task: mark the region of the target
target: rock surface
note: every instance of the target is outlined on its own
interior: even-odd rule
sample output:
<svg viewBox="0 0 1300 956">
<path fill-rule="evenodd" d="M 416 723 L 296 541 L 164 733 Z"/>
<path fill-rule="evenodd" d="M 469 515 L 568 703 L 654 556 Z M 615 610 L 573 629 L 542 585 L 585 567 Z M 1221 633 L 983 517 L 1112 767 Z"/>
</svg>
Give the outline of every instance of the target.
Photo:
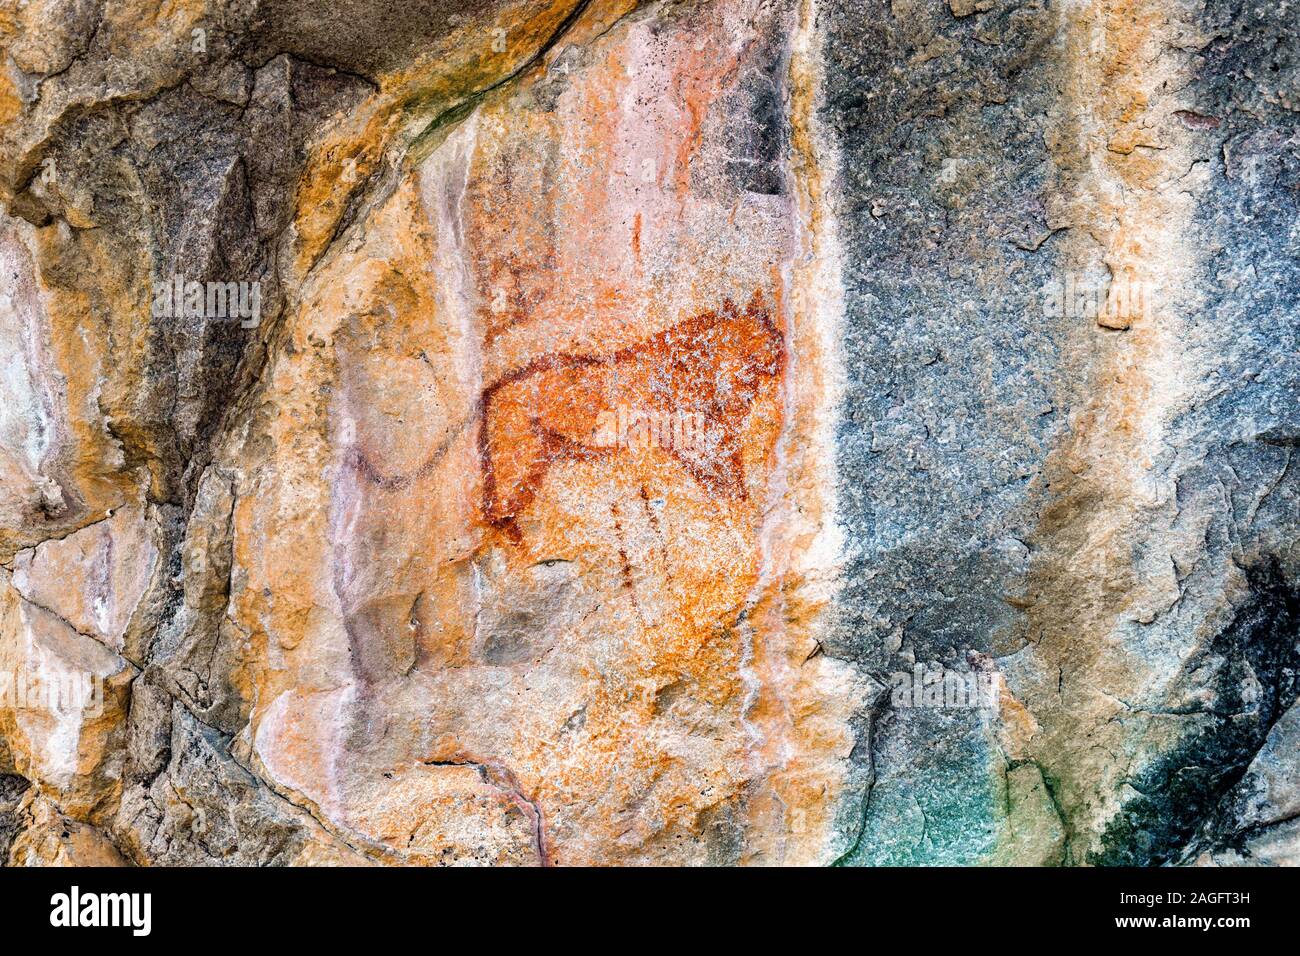
<svg viewBox="0 0 1300 956">
<path fill-rule="evenodd" d="M 0 14 L 0 858 L 15 864 L 1300 864 L 1300 477 L 1291 462 L 1300 444 L 1300 43 L 1293 8 L 1228 0 L 500 0 L 420 2 L 29 0 Z"/>
</svg>

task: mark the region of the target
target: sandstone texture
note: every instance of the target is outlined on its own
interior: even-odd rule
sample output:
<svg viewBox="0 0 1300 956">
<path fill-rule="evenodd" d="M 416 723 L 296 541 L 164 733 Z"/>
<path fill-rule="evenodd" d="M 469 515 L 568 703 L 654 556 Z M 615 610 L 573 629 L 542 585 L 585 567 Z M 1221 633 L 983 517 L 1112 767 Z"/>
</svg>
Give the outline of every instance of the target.
<svg viewBox="0 0 1300 956">
<path fill-rule="evenodd" d="M 1300 860 L 1300 291 L 1300 8 L 1291 0 L 408 0 L 5 0 L 0 16 L 0 854 L 10 865 L 1290 865 Z"/>
</svg>

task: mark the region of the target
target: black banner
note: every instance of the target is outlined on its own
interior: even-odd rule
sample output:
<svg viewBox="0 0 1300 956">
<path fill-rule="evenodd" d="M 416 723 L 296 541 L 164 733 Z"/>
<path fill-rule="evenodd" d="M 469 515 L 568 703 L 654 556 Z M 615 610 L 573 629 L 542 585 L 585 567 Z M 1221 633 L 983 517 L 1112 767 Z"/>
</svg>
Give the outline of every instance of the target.
<svg viewBox="0 0 1300 956">
<path fill-rule="evenodd" d="M 610 931 L 641 939 L 649 933 L 688 931 L 694 940 L 717 933 L 720 943 L 757 932 L 773 920 L 797 921 L 813 935 L 847 924 L 868 935 L 872 924 L 904 930 L 913 944 L 1007 944 L 1009 933 L 1025 934 L 1026 946 L 1048 939 L 1085 942 L 1099 938 L 1181 942 L 1194 934 L 1224 946 L 1257 931 L 1288 932 L 1298 883 L 1294 871 L 1257 869 L 1059 870 L 906 869 L 843 870 L 494 870 L 377 868 L 328 870 L 170 869 L 0 870 L 0 899 L 7 933 L 114 938 L 127 944 L 184 945 L 233 933 L 260 946 L 269 943 L 375 943 L 431 924 L 486 928 L 494 934 L 535 933 L 550 925 L 557 934 L 589 934 L 593 923 L 613 921 Z"/>
</svg>

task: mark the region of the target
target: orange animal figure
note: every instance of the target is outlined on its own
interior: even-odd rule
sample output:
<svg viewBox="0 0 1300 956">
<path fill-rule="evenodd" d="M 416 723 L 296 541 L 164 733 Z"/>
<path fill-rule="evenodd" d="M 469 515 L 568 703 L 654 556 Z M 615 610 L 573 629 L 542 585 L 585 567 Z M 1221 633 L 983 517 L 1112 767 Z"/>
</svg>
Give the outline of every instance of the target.
<svg viewBox="0 0 1300 956">
<path fill-rule="evenodd" d="M 664 448 L 701 484 L 716 494 L 739 499 L 746 496 L 741 445 L 744 421 L 765 388 L 781 379 L 785 365 L 784 341 L 758 292 L 742 312 L 728 299 L 719 312 L 709 311 L 681 322 L 640 343 L 599 356 L 554 354 L 540 357 L 488 387 L 482 395 L 479 446 L 483 475 L 483 513 L 488 522 L 517 536 L 513 520 L 531 503 L 549 467 L 560 462 L 608 457 L 621 452 L 599 436 L 602 414 L 619 405 L 662 420 L 684 412 L 704 417 L 704 440 Z"/>
<path fill-rule="evenodd" d="M 604 421 L 614 407 L 631 408 L 646 417 L 664 419 L 684 413 L 704 419 L 702 440 L 663 447 L 694 479 L 714 494 L 737 500 L 746 496 L 742 448 L 745 420 L 761 397 L 774 394 L 785 371 L 786 357 L 782 333 L 773 321 L 760 291 L 742 311 L 728 298 L 719 311 L 708 311 L 682 321 L 637 344 L 600 355 L 547 354 L 484 388 L 476 411 L 479 460 L 482 471 L 482 511 L 485 522 L 520 541 L 516 520 L 533 500 L 550 467 L 563 462 L 602 459 L 626 453 L 599 435 Z M 430 473 L 446 450 L 445 445 L 410 476 L 383 478 L 357 449 L 352 463 L 368 480 L 384 488 L 399 489 Z"/>
</svg>

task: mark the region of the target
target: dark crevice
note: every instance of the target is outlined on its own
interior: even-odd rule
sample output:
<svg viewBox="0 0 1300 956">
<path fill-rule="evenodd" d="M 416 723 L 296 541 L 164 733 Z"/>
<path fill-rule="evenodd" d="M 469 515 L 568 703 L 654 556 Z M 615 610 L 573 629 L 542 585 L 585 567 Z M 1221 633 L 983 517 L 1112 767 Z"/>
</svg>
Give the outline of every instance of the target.
<svg viewBox="0 0 1300 956">
<path fill-rule="evenodd" d="M 1276 559 L 1246 569 L 1252 595 L 1237 611 L 1232 621 L 1200 652 L 1187 662 L 1173 693 L 1181 695 L 1212 691 L 1219 706 L 1201 716 L 1196 729 L 1183 743 L 1133 779 L 1139 797 L 1128 801 L 1103 832 L 1100 849 L 1088 858 L 1095 865 L 1151 866 L 1185 861 L 1216 845 L 1234 842 L 1231 821 L 1223 806 L 1224 797 L 1239 783 L 1274 725 L 1296 701 L 1300 690 L 1298 640 L 1300 636 L 1300 589 L 1285 577 Z"/>
</svg>

